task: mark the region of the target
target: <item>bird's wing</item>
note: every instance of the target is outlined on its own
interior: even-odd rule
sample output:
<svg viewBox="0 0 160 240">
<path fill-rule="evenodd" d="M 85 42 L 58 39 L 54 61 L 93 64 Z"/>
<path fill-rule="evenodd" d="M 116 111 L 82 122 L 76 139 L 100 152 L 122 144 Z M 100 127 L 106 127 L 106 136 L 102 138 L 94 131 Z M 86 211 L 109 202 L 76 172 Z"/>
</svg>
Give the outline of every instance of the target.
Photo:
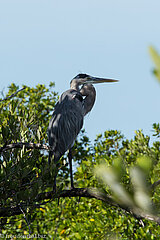
<svg viewBox="0 0 160 240">
<path fill-rule="evenodd" d="M 49 144 L 55 153 L 59 154 L 61 156 L 71 147 L 83 125 L 83 109 L 82 102 L 75 98 L 70 98 L 69 99 L 67 95 L 60 103 L 56 105 L 55 110 L 50 121 L 48 130 Z"/>
</svg>

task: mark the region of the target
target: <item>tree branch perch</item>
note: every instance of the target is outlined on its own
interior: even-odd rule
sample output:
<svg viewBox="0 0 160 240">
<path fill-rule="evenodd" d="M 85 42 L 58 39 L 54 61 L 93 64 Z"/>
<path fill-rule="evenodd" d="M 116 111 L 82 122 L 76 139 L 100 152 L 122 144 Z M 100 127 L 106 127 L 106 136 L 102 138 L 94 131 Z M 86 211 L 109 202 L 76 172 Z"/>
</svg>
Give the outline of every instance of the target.
<svg viewBox="0 0 160 240">
<path fill-rule="evenodd" d="M 158 223 L 160 226 L 160 217 L 144 212 L 140 209 L 136 208 L 131 208 L 127 206 L 122 205 L 118 203 L 110 196 L 103 193 L 101 193 L 96 189 L 80 188 L 77 188 L 69 190 L 64 190 L 59 193 L 53 194 L 55 193 L 51 192 L 40 193 L 37 197 L 36 201 L 53 200 L 57 198 L 74 197 L 80 197 L 93 198 L 102 201 L 110 206 L 118 207 L 119 208 L 130 214 L 134 217 L 138 219 L 144 219 Z M 11 207 L 6 207 L 0 208 L 0 217 L 7 217 L 22 214 L 21 210 L 18 205 L 17 206 Z M 46 202 L 42 202 L 41 204 L 37 204 L 33 205 L 34 208 L 38 208 L 42 205 L 46 204 Z"/>
</svg>

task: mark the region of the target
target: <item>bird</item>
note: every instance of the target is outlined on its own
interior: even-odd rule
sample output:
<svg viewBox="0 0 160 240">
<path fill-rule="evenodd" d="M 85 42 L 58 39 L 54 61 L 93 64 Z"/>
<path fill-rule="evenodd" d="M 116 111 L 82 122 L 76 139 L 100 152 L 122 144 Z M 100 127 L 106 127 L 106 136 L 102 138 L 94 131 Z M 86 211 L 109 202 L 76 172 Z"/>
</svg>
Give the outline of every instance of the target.
<svg viewBox="0 0 160 240">
<path fill-rule="evenodd" d="M 64 92 L 63 92 L 55 106 L 52 116 L 49 122 L 48 131 L 48 137 L 50 149 L 49 153 L 48 162 L 50 166 L 53 156 L 54 156 L 55 172 L 53 190 L 56 191 L 56 179 L 58 172 L 59 165 L 59 161 L 66 151 L 69 150 L 68 157 L 70 168 L 71 189 L 74 189 L 73 177 L 72 168 L 72 148 L 76 139 L 76 138 L 83 126 L 84 117 L 91 111 L 95 102 L 96 96 L 96 90 L 92 84 L 102 83 L 107 82 L 118 82 L 118 80 L 111 79 L 105 78 L 93 77 L 89 75 L 84 73 L 80 73 L 71 80 L 70 85 L 70 89 Z"/>
</svg>

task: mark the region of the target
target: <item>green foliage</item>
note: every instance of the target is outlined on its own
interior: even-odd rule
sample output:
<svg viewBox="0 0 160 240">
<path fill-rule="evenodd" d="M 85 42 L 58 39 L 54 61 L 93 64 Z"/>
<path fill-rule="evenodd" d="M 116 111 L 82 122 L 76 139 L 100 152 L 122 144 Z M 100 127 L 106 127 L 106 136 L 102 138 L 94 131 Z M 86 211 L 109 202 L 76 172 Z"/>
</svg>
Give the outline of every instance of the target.
<svg viewBox="0 0 160 240">
<path fill-rule="evenodd" d="M 39 193 L 52 190 L 53 180 L 54 168 L 48 169 L 48 165 L 47 161 L 48 153 L 44 151 L 34 150 L 28 150 L 25 148 L 8 150 L 1 155 L 0 162 L 0 207 L 13 207 L 18 204 L 25 213 L 18 216 L 13 216 L 5 218 L 1 218 L 1 233 L 4 234 L 18 236 L 18 234 L 27 235 L 30 227 L 31 233 L 46 236 L 46 239 L 130 239 L 158 239 L 159 235 L 160 227 L 154 223 L 146 220 L 140 221 L 118 208 L 104 204 L 101 200 L 82 198 L 64 198 L 59 199 L 59 205 L 56 200 L 42 203 L 36 201 L 36 197 Z M 111 195 L 113 192 L 109 186 L 98 180 L 94 173 L 96 168 L 102 164 L 105 166 L 102 170 L 101 174 L 106 180 L 108 176 L 120 187 L 133 204 L 138 204 L 133 197 L 138 188 L 136 180 L 141 174 L 137 173 L 137 169 L 146 174 L 144 177 L 146 185 L 146 189 L 156 181 L 160 179 L 160 145 L 159 141 L 155 141 L 151 147 L 149 143 L 150 138 L 144 135 L 142 131 L 136 131 L 134 139 L 128 140 L 117 130 L 106 131 L 97 137 L 92 145 L 83 130 L 75 144 L 73 152 L 75 164 L 74 175 L 74 180 L 76 187 L 94 187 L 103 189 L 104 192 Z M 47 130 L 49 119 L 52 113 L 58 95 L 50 89 L 55 85 L 51 83 L 49 89 L 43 85 L 39 85 L 34 88 L 27 87 L 13 98 L 0 102 L 0 146 L 21 141 L 36 143 L 47 143 Z M 67 160 L 65 155 L 61 163 L 61 169 L 58 176 L 58 186 L 67 189 L 70 187 L 68 168 L 67 164 L 62 164 Z M 158 187 L 154 192 L 150 192 L 152 201 L 159 210 L 159 202 L 160 191 Z M 11 96 L 19 87 L 12 84 L 6 96 Z M 159 138 L 159 124 L 153 124 L 154 132 Z M 35 210 L 35 204 L 42 204 Z M 105 169 L 109 169 L 110 172 L 105 173 Z"/>
<path fill-rule="evenodd" d="M 149 195 L 150 190 L 148 186 L 148 181 L 149 175 L 151 168 L 151 159 L 147 157 L 142 156 L 137 158 L 136 165 L 134 166 L 130 166 L 125 168 L 124 164 L 121 158 L 117 158 L 113 160 L 112 166 L 106 168 L 106 164 L 104 164 L 99 165 L 96 169 L 96 173 L 102 180 L 105 184 L 109 185 L 115 197 L 116 201 L 124 206 L 126 205 L 126 206 L 131 208 L 137 212 L 137 208 L 140 211 L 144 211 L 147 213 L 154 213 L 153 209 L 153 205 L 151 201 L 151 199 Z M 124 186 L 124 178 L 126 178 L 130 179 L 129 183 Z"/>
<path fill-rule="evenodd" d="M 159 139 L 160 135 L 160 124 L 158 123 L 159 124 L 154 123 L 153 126 L 153 128 L 155 132 L 153 135 L 154 136 L 158 137 Z"/>
<path fill-rule="evenodd" d="M 51 113 L 54 107 L 57 97 L 56 93 L 47 88 L 43 85 L 37 85 L 36 88 L 32 88 L 25 86 L 26 88 L 17 94 L 13 99 L 9 99 L 0 102 L 0 146 L 3 147 L 4 145 L 21 142 L 38 143 L 42 144 L 47 142 L 47 133 L 48 117 Z M 38 150 L 28 150 L 25 148 L 7 151 L 2 153 L 0 160 L 1 165 L 0 178 L 0 203 L 1 207 L 13 206 L 21 202 L 25 202 L 28 206 L 32 206 L 35 198 L 40 191 L 44 191 L 47 187 L 52 186 L 51 176 L 52 172 L 50 172 L 46 163 L 47 159 L 47 155 Z M 6 96 L 9 96 L 19 89 L 18 87 L 12 83 Z M 52 86 L 53 82 L 49 85 Z"/>
<path fill-rule="evenodd" d="M 154 74 L 160 83 L 160 56 L 153 46 L 150 46 L 149 49 L 150 54 L 155 65 L 155 69 L 153 71 Z"/>
</svg>

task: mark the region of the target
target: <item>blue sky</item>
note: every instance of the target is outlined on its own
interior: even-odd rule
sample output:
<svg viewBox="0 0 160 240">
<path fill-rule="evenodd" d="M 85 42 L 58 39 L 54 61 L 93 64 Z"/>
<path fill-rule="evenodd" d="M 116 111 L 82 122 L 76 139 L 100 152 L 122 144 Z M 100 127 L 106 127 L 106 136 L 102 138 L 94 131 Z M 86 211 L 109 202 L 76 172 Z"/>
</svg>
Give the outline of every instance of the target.
<svg viewBox="0 0 160 240">
<path fill-rule="evenodd" d="M 110 129 L 116 129 L 121 130 L 126 137 L 130 138 L 134 136 L 134 131 L 141 128 L 145 134 L 152 135 L 152 124 L 159 121 L 160 86 L 152 74 L 153 63 L 150 58 L 148 50 L 148 45 L 153 45 L 160 51 L 160 32 L 159 28 L 160 18 L 160 0 L 145 1 L 141 0 L 114 0 L 110 1 L 104 0 L 83 0 L 79 1 L 67 0 L 42 0 L 0 0 L 0 81 L 1 83 L 0 90 L 6 89 L 9 84 L 13 82 L 19 85 L 26 84 L 30 86 L 34 86 L 39 83 L 47 85 L 51 81 L 55 82 L 55 91 L 61 93 L 69 88 L 69 82 L 76 75 L 81 72 L 87 73 L 94 76 L 115 78 L 120 80 L 120 83 L 96 85 L 97 95 L 96 103 L 91 113 L 86 117 L 84 127 L 92 141 L 98 134 Z"/>
</svg>

